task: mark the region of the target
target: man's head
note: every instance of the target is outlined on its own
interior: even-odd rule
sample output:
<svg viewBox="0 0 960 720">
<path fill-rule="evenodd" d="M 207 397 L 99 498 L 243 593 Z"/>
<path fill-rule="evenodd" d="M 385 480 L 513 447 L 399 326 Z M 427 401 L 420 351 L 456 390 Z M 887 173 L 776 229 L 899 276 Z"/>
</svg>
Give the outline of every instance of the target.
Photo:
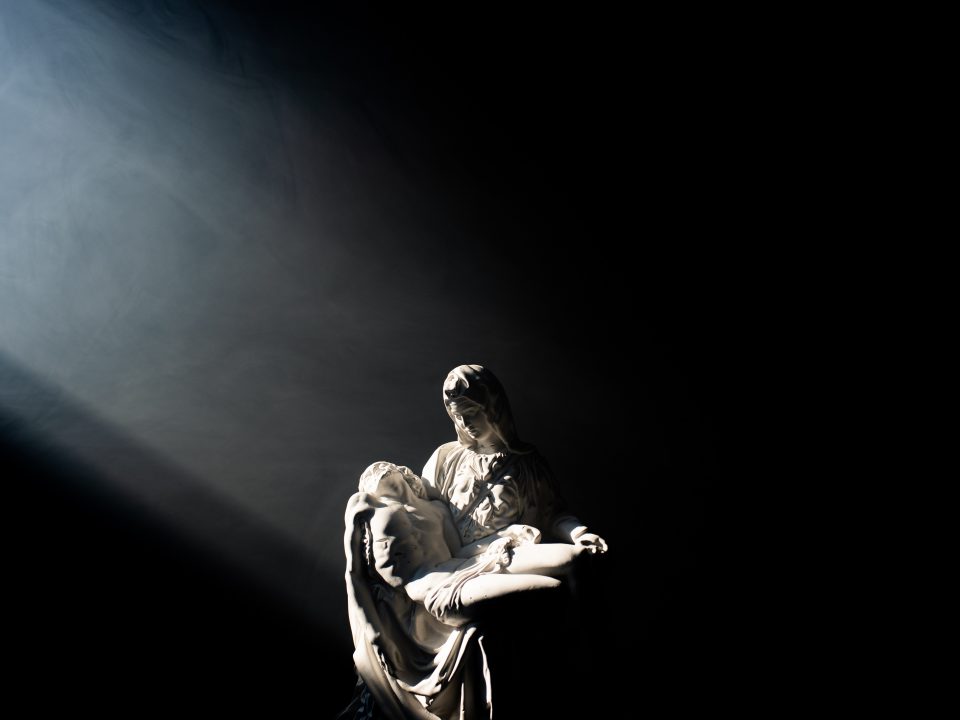
<svg viewBox="0 0 960 720">
<path fill-rule="evenodd" d="M 425 497 L 425 490 L 421 479 L 408 468 L 383 461 L 379 461 L 372 464 L 362 473 L 359 483 L 359 490 L 378 497 L 404 501 L 411 495 L 421 498 Z"/>
</svg>

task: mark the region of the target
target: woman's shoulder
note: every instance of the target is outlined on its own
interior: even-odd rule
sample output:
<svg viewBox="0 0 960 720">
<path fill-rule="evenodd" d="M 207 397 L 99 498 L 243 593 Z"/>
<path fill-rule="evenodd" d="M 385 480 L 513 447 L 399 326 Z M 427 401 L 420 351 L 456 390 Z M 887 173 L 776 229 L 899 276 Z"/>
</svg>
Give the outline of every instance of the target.
<svg viewBox="0 0 960 720">
<path fill-rule="evenodd" d="M 460 446 L 459 441 L 452 441 L 441 445 L 433 452 L 424 467 L 421 476 L 426 486 L 439 487 L 442 481 L 448 461 L 453 451 Z"/>
<path fill-rule="evenodd" d="M 510 454 L 514 461 L 521 465 L 533 467 L 546 467 L 547 465 L 545 458 L 540 453 L 537 449 L 531 446 L 530 449 L 524 452 L 515 452 Z"/>
<path fill-rule="evenodd" d="M 530 451 L 525 453 L 518 453 L 513 456 L 513 460 L 515 471 L 518 475 L 523 477 L 527 481 L 551 483 L 553 475 L 551 468 L 547 461 L 535 448 Z"/>
<path fill-rule="evenodd" d="M 462 454 L 462 451 L 465 449 L 459 441 L 455 440 L 443 444 L 438 447 L 434 453 L 434 456 L 438 465 L 443 465 L 450 458 L 456 455 Z"/>
</svg>

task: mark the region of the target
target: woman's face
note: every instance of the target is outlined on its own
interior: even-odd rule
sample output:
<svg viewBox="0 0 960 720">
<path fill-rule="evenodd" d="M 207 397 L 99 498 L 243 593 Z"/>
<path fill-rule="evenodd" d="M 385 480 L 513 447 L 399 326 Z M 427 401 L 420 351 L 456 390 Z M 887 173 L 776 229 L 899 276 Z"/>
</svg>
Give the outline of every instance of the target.
<svg viewBox="0 0 960 720">
<path fill-rule="evenodd" d="M 493 427 L 488 421 L 483 411 L 479 406 L 473 405 L 466 406 L 462 404 L 455 403 L 450 405 L 450 412 L 457 427 L 480 445 L 489 445 L 496 437 Z"/>
</svg>

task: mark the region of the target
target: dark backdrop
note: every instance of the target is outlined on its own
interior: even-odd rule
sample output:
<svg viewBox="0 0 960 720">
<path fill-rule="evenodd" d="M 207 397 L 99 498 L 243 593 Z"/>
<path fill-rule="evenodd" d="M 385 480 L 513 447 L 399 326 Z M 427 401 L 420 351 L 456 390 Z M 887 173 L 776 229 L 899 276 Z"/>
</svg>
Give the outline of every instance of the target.
<svg viewBox="0 0 960 720">
<path fill-rule="evenodd" d="M 421 467 L 435 446 L 455 437 L 439 400 L 445 372 L 459 363 L 484 363 L 504 381 L 522 437 L 540 446 L 577 513 L 609 541 L 611 552 L 584 571 L 580 604 L 562 622 L 576 652 L 553 690 L 573 716 L 600 717 L 623 708 L 745 709 L 770 671 L 756 627 L 764 599 L 740 572 L 742 523 L 763 501 L 744 512 L 736 489 L 748 470 L 744 383 L 765 361 L 743 323 L 744 309 L 761 303 L 740 238 L 756 232 L 757 205 L 768 197 L 755 93 L 736 42 L 717 18 L 647 11 L 628 19 L 609 10 L 509 4 L 378 8 L 366 3 L 330 3 L 304 10 L 292 2 L 36 0 L 0 5 L 0 422 L 7 502 L 11 646 L 19 686 L 35 704 L 124 714 L 204 708 L 224 714 L 258 708 L 278 717 L 330 717 L 349 700 L 353 679 L 343 583 L 342 511 L 362 468 L 379 458 Z"/>
</svg>

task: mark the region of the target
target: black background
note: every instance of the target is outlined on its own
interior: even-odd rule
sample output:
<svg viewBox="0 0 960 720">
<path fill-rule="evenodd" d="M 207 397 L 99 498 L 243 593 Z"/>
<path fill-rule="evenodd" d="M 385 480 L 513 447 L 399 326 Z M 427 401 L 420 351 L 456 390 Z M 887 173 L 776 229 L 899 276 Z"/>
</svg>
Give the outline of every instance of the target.
<svg viewBox="0 0 960 720">
<path fill-rule="evenodd" d="M 366 419 L 405 430 L 360 441 L 349 435 L 323 448 L 331 466 L 360 469 L 379 456 L 418 466 L 434 446 L 452 438 L 438 398 L 445 371 L 462 362 L 486 363 L 501 378 L 513 402 L 521 435 L 541 447 L 577 513 L 609 541 L 611 552 L 583 571 L 581 606 L 563 621 L 574 648 L 549 692 L 573 718 L 639 711 L 745 710 L 760 705 L 778 674 L 765 646 L 768 592 L 760 590 L 766 568 L 753 565 L 752 522 L 775 512 L 761 494 L 743 492 L 758 457 L 753 403 L 771 351 L 763 345 L 771 320 L 756 322 L 767 295 L 756 278 L 777 279 L 766 251 L 747 250 L 747 241 L 762 240 L 778 191 L 771 171 L 780 140 L 766 128 L 762 58 L 745 52 L 735 18 L 647 10 L 628 19 L 609 10 L 488 4 L 471 6 L 330 4 L 304 10 L 295 3 L 99 3 L 89 9 L 149 30 L 159 17 L 168 31 L 180 17 L 206 17 L 213 47 L 242 47 L 262 62 L 259 72 L 308 108 L 338 99 L 361 119 L 368 134 L 347 141 L 377 148 L 355 162 L 374 166 L 366 185 L 370 198 L 397 190 L 377 174 L 378 163 L 396 168 L 419 189 L 412 202 L 391 196 L 383 223 L 409 222 L 404 233 L 347 233 L 348 276 L 331 281 L 338 301 L 356 306 L 361 340 L 317 361 L 325 383 L 342 377 L 369 392 L 317 394 L 359 434 Z M 175 532 L 142 507 L 101 489 L 96 470 L 8 410 L 3 435 L 13 610 L 8 613 L 19 686 L 37 707 L 90 708 L 113 715 L 204 710 L 224 715 L 253 708 L 277 717 L 331 717 L 349 701 L 353 680 L 340 560 L 340 513 L 352 487 L 352 474 L 324 479 L 325 522 L 315 537 L 329 565 L 317 564 L 306 594 L 314 612 L 290 604 L 282 592 Z M 174 484 L 176 472 L 60 397 L 54 404 L 131 468 Z M 41 406 L 50 391 L 11 363 L 2 380 Z M 405 296 L 437 312 L 407 317 Z M 251 530 L 236 546 L 256 546 L 260 539 Z M 323 252 L 301 254 L 322 268 Z M 251 423 L 246 441 L 268 430 Z M 427 397 L 430 414 L 410 405 Z"/>
</svg>

